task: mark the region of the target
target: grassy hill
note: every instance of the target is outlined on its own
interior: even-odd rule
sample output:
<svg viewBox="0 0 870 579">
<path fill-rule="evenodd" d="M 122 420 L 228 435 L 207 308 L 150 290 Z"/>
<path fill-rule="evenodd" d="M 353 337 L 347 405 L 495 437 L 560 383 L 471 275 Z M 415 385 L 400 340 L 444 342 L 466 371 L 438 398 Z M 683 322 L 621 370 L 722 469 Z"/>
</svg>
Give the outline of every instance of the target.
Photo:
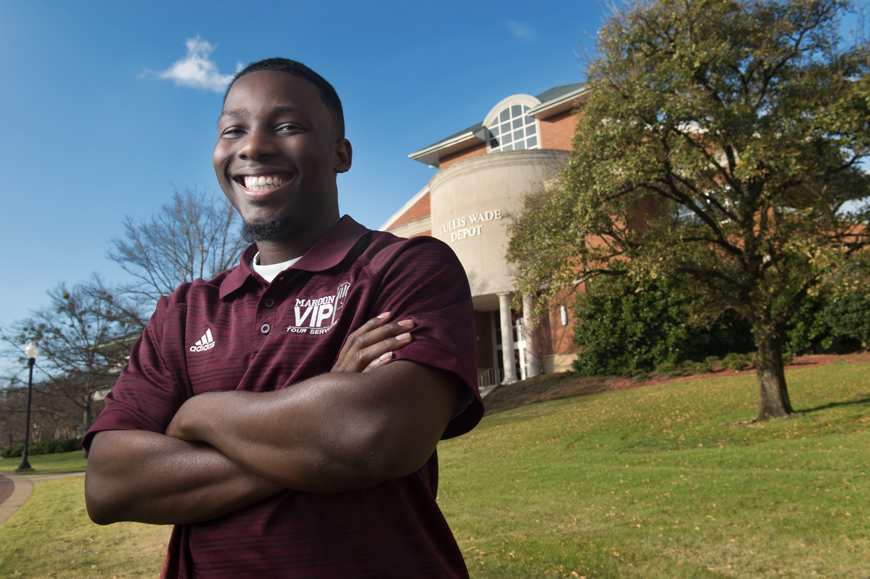
<svg viewBox="0 0 870 579">
<path fill-rule="evenodd" d="M 444 483 L 438 498 L 464 551 L 472 577 L 702 578 L 707 577 L 870 577 L 870 431 L 870 364 L 860 363 L 788 370 L 791 398 L 799 414 L 789 420 L 746 425 L 757 411 L 757 388 L 754 374 L 711 379 L 688 380 L 533 404 L 489 415 L 475 432 L 439 446 Z M 588 380 L 574 383 L 574 387 L 596 389 Z"/>
<path fill-rule="evenodd" d="M 746 424 L 756 414 L 757 388 L 753 374 L 669 382 L 622 390 L 633 384 L 548 377 L 549 386 L 522 384 L 493 393 L 492 408 L 509 408 L 486 416 L 478 429 L 438 446 L 442 467 L 439 501 L 464 553 L 472 577 L 662 578 L 787 577 L 870 578 L 870 477 L 870 362 L 787 369 L 791 397 L 798 414 L 790 420 Z M 99 527 L 89 522 L 84 511 L 81 478 L 36 483 L 33 497 L 0 530 L 0 576 L 59 577 L 154 577 L 159 569 L 167 528 L 132 524 Z M 597 393 L 536 403 L 541 397 L 569 395 L 580 391 Z M 17 467 L 0 460 L 0 473 Z M 38 456 L 30 459 L 39 470 Z"/>
</svg>

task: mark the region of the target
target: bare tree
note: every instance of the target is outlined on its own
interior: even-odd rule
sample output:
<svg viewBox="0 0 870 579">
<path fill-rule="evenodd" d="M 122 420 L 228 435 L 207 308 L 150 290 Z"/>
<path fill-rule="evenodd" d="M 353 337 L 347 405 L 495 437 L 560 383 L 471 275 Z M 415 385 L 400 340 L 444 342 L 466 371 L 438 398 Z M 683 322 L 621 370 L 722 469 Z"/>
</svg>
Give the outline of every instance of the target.
<svg viewBox="0 0 870 579">
<path fill-rule="evenodd" d="M 10 446 L 23 437 L 25 416 L 23 411 L 26 403 L 26 392 L 21 388 L 5 388 L 0 391 L 0 448 Z"/>
<path fill-rule="evenodd" d="M 234 265 L 245 245 L 239 235 L 240 217 L 226 199 L 216 199 L 202 190 L 192 187 L 181 192 L 175 190 L 172 202 L 166 204 L 148 221 L 137 224 L 128 216 L 125 221 L 125 238 L 112 240 L 113 247 L 106 255 L 117 263 L 137 281 L 127 290 L 139 300 L 153 302 L 175 290 L 180 284 L 199 278 L 208 279 Z"/>
<path fill-rule="evenodd" d="M 82 436 L 83 418 L 82 408 L 60 392 L 56 384 L 36 382 L 33 389 L 30 423 L 30 441 L 35 443 L 44 440 L 78 437 Z M 27 382 L 13 378 L 8 388 L 0 389 L 0 448 L 22 441 L 24 437 L 27 400 Z"/>
<path fill-rule="evenodd" d="M 126 362 L 133 344 L 147 323 L 147 315 L 155 301 L 181 284 L 199 278 L 210 278 L 235 264 L 244 245 L 239 236 L 237 213 L 227 201 L 215 198 L 196 188 L 186 188 L 183 192 L 175 191 L 172 202 L 166 204 L 149 220 L 136 225 L 130 217 L 125 220 L 126 233 L 124 239 L 115 239 L 108 255 L 135 279 L 134 283 L 112 288 L 97 276 L 69 288 L 63 283 L 49 293 L 49 305 L 0 333 L 0 342 L 6 345 L 3 355 L 9 358 L 22 357 L 21 345 L 32 339 L 38 340 L 41 351 L 34 388 L 34 414 L 40 417 L 32 422 L 31 428 L 41 428 L 47 433 L 65 431 L 70 423 L 80 426 L 82 432 L 90 426 L 95 415 L 95 401 L 113 385 L 117 374 Z M 17 375 L 11 378 L 1 401 L 0 410 L 12 419 L 20 409 L 16 393 L 26 386 Z"/>
<path fill-rule="evenodd" d="M 133 340 L 141 333 L 145 317 L 133 303 L 112 294 L 97 275 L 68 289 L 64 283 L 49 292 L 50 304 L 14 325 L 10 332 L 0 331 L 0 341 L 5 343 L 7 357 L 21 356 L 21 345 L 32 339 L 39 343 L 40 355 L 36 367 L 38 380 L 34 385 L 35 402 L 34 413 L 55 416 L 81 425 L 82 432 L 89 428 L 93 420 L 95 395 L 110 388 L 118 371 L 126 363 Z M 25 386 L 20 377 L 12 377 L 7 393 Z"/>
</svg>

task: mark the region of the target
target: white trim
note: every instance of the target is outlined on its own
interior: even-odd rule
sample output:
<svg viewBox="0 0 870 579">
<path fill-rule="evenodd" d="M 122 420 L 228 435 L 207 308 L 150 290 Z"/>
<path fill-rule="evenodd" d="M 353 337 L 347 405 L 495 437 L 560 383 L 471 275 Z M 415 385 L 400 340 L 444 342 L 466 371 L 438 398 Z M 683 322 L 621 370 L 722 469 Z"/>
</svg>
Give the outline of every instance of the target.
<svg viewBox="0 0 870 579">
<path fill-rule="evenodd" d="M 542 102 L 535 97 L 527 94 L 517 94 L 507 97 L 501 101 L 492 108 L 483 121 L 483 126 L 488 128 L 503 109 L 514 104 L 522 104 L 527 105 L 530 107 L 538 107 Z"/>
<path fill-rule="evenodd" d="M 425 233 L 429 235 L 431 231 L 431 216 L 427 215 L 417 219 L 394 226 L 387 230 L 389 232 L 399 237 L 408 238 L 420 235 Z"/>
<path fill-rule="evenodd" d="M 579 104 L 579 99 L 588 93 L 588 88 L 585 86 L 566 94 L 556 99 L 541 103 L 529 110 L 527 114 L 539 120 L 544 119 L 572 108 Z"/>
<path fill-rule="evenodd" d="M 408 155 L 412 159 L 426 164 L 432 167 L 438 167 L 440 163 L 440 159 L 450 153 L 468 148 L 470 145 L 484 142 L 478 132 L 469 131 L 416 152 Z"/>
</svg>

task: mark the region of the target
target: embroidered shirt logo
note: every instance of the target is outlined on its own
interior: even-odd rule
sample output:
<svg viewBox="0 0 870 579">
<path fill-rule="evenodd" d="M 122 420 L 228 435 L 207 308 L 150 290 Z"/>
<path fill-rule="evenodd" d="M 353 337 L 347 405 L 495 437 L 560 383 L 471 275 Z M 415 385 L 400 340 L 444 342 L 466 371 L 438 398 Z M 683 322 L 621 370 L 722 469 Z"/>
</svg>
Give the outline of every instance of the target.
<svg viewBox="0 0 870 579">
<path fill-rule="evenodd" d="M 215 347 L 215 342 L 212 335 L 210 328 L 206 330 L 206 331 L 200 339 L 196 342 L 194 346 L 191 346 L 189 350 L 192 352 L 199 352 L 206 351 Z"/>
<path fill-rule="evenodd" d="M 347 282 L 340 284 L 334 294 L 311 299 L 303 298 L 297 298 L 294 308 L 294 324 L 287 327 L 287 332 L 303 334 L 319 335 L 327 332 L 338 322 L 340 310 L 342 309 L 351 284 Z"/>
</svg>

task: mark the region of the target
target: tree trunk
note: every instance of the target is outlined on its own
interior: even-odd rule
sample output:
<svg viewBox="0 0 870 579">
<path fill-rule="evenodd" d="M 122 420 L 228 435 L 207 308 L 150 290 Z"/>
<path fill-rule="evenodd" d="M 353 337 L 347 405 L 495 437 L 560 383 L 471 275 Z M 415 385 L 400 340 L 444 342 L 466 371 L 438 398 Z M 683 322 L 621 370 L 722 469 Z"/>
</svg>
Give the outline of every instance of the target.
<svg viewBox="0 0 870 579">
<path fill-rule="evenodd" d="M 769 325 L 757 324 L 754 328 L 757 350 L 755 357 L 755 365 L 760 394 L 760 403 L 757 421 L 762 421 L 774 418 L 788 418 L 792 411 L 787 389 L 782 356 L 783 332 L 772 330 Z"/>
</svg>

